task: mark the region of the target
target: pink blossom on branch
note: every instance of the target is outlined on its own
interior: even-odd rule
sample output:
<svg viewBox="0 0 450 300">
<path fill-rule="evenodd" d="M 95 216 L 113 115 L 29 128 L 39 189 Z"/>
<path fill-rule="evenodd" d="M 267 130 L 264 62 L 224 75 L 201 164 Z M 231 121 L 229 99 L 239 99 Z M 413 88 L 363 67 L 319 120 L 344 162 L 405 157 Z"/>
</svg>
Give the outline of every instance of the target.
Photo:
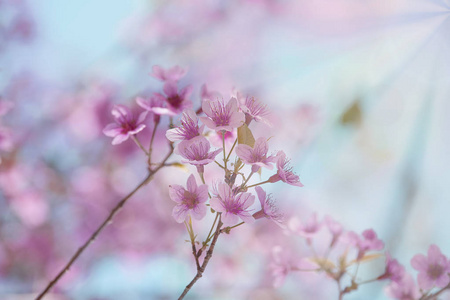
<svg viewBox="0 0 450 300">
<path fill-rule="evenodd" d="M 192 109 L 188 109 L 183 112 L 180 122 L 182 123 L 179 127 L 171 129 L 166 132 L 166 138 L 173 142 L 179 140 L 190 140 L 198 136 L 202 133 L 204 126 L 199 129 L 198 123 L 198 119 L 196 114 Z"/>
<path fill-rule="evenodd" d="M 201 173 L 203 173 L 203 166 L 210 163 L 214 161 L 216 155 L 222 151 L 222 149 L 218 149 L 209 153 L 210 148 L 210 144 L 208 140 L 202 136 L 200 136 L 190 140 L 186 140 L 181 142 L 175 150 L 175 153 L 180 155 L 186 159 L 182 163 L 189 163 L 193 165 L 197 166 L 197 170 Z"/>
<path fill-rule="evenodd" d="M 179 66 L 175 66 L 171 68 L 167 69 L 163 69 L 163 68 L 157 65 L 156 65 L 152 67 L 152 73 L 150 73 L 150 75 L 162 81 L 173 81 L 175 82 L 179 80 L 185 76 L 188 70 Z"/>
<path fill-rule="evenodd" d="M 187 216 L 190 215 L 197 220 L 201 220 L 206 214 L 207 208 L 205 204 L 208 198 L 208 187 L 204 184 L 197 186 L 195 178 L 193 174 L 188 177 L 186 189 L 179 185 L 173 185 L 169 186 L 169 195 L 171 199 L 177 203 L 173 210 L 172 215 L 177 222 L 181 223 L 185 221 Z"/>
<path fill-rule="evenodd" d="M 245 100 L 242 98 L 239 99 L 241 103 L 240 107 L 241 109 L 245 114 L 246 119 L 245 121 L 248 126 L 253 119 L 257 122 L 261 122 L 267 124 L 268 126 L 272 126 L 271 122 L 267 119 L 267 116 L 271 113 L 267 110 L 267 106 L 262 104 L 254 98 L 252 97 L 246 97 Z"/>
<path fill-rule="evenodd" d="M 261 187 L 257 186 L 256 185 L 255 190 L 256 192 L 261 205 L 261 210 L 253 214 L 254 219 L 266 218 L 271 220 L 281 227 L 283 228 L 285 227 L 281 224 L 283 216 L 279 213 L 277 208 L 275 206 L 273 201 L 270 196 L 270 194 L 268 198 L 266 194 L 266 193 Z"/>
<path fill-rule="evenodd" d="M 428 257 L 422 254 L 418 254 L 413 257 L 411 261 L 411 264 L 413 268 L 419 271 L 417 279 L 419 286 L 424 290 L 430 289 L 434 286 L 441 288 L 447 286 L 450 282 L 450 262 L 445 255 L 442 254 L 439 247 L 433 244 L 429 246 L 428 253 Z"/>
<path fill-rule="evenodd" d="M 401 300 L 414 300 L 419 299 L 421 295 L 418 288 L 415 283 L 413 279 L 409 274 L 405 274 L 400 281 L 392 281 L 390 285 L 386 287 L 386 292 L 390 297 Z"/>
<path fill-rule="evenodd" d="M 302 187 L 303 187 L 303 185 L 300 181 L 299 176 L 295 174 L 292 170 L 292 168 L 289 163 L 289 161 L 286 157 L 285 153 L 283 151 L 279 151 L 277 154 L 277 173 L 269 178 L 269 182 L 273 183 L 281 180 L 282 181 L 291 185 Z"/>
<path fill-rule="evenodd" d="M 245 144 L 241 144 L 236 147 L 236 155 L 246 164 L 252 165 L 252 171 L 257 172 L 261 167 L 265 167 L 271 170 L 273 167 L 272 162 L 275 162 L 276 157 L 271 155 L 272 156 L 267 157 L 268 147 L 268 143 L 264 137 L 261 137 L 256 140 L 253 148 Z"/>
<path fill-rule="evenodd" d="M 231 131 L 235 128 L 241 127 L 245 120 L 244 114 L 238 110 L 237 101 L 235 98 L 231 98 L 226 105 L 223 101 L 215 100 L 217 101 L 203 101 L 202 108 L 203 112 L 208 116 L 206 117 L 200 117 L 200 119 L 206 126 L 212 130 L 218 131 L 222 130 L 227 131 Z"/>
<path fill-rule="evenodd" d="M 385 255 L 386 257 L 386 265 L 384 274 L 383 274 L 377 278 L 378 280 L 389 279 L 392 281 L 400 283 L 402 279 L 405 275 L 405 270 L 403 266 L 395 259 L 392 258 L 388 252 L 387 251 Z"/>
<path fill-rule="evenodd" d="M 352 231 L 348 233 L 348 238 L 350 242 L 358 248 L 358 260 L 364 257 L 365 253 L 369 251 L 374 251 L 383 250 L 384 244 L 382 240 L 378 239 L 377 235 L 373 229 L 366 229 L 362 234 L 362 239 L 359 235 Z"/>
<path fill-rule="evenodd" d="M 167 115 L 174 116 L 180 114 L 183 110 L 187 109 L 192 108 L 192 102 L 188 99 L 191 94 L 193 89 L 191 85 L 186 86 L 179 91 L 175 82 L 172 81 L 168 81 L 164 84 L 163 89 L 165 96 L 159 93 L 156 93 L 152 96 L 158 100 L 155 100 L 162 104 L 160 106 L 144 107 L 144 108 L 153 112 L 159 115 Z"/>
<path fill-rule="evenodd" d="M 231 226 L 236 224 L 239 220 L 239 217 L 243 221 L 247 223 L 253 223 L 255 219 L 253 217 L 247 209 L 254 203 L 255 197 L 249 193 L 240 193 L 236 195 L 234 193 L 228 185 L 224 183 L 218 183 L 217 189 L 215 197 L 210 200 L 211 209 L 212 208 L 218 212 L 222 213 L 221 219 L 225 227 L 226 226 Z"/>
<path fill-rule="evenodd" d="M 129 108 L 123 105 L 114 105 L 112 112 L 113 117 L 114 115 L 115 122 L 107 125 L 102 132 L 107 136 L 114 137 L 112 144 L 116 145 L 121 143 L 128 139 L 130 136 L 134 135 L 143 130 L 147 126 L 143 122 L 148 112 L 143 112 L 137 117 L 131 112 Z"/>
</svg>

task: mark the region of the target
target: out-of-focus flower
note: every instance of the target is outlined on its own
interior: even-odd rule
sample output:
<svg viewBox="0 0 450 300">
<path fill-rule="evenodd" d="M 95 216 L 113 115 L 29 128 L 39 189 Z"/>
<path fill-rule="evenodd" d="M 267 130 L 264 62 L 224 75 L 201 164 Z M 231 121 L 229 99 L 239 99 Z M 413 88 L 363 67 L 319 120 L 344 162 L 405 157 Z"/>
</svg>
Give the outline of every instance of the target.
<svg viewBox="0 0 450 300">
<path fill-rule="evenodd" d="M 232 130 L 234 131 L 226 131 L 223 137 L 223 131 L 220 131 L 216 132 L 216 131 L 209 132 L 208 137 L 209 140 L 213 146 L 218 147 L 222 147 L 223 145 L 223 138 L 225 141 L 225 147 L 227 151 L 232 148 L 232 146 L 236 140 L 237 138 L 237 130 Z"/>
<path fill-rule="evenodd" d="M 189 163 L 196 166 L 199 172 L 203 174 L 203 166 L 210 163 L 214 161 L 216 155 L 222 151 L 222 149 L 218 149 L 209 153 L 210 148 L 210 144 L 208 140 L 202 136 L 198 136 L 190 140 L 181 141 L 175 152 L 187 160 L 182 163 Z"/>
<path fill-rule="evenodd" d="M 303 185 L 300 181 L 299 176 L 295 174 L 292 170 L 292 168 L 289 163 L 289 161 L 286 157 L 284 151 L 279 151 L 277 154 L 277 173 L 269 178 L 269 181 L 273 183 L 278 181 L 280 180 L 291 185 L 302 187 L 303 187 Z"/>
<path fill-rule="evenodd" d="M 195 137 L 199 136 L 202 132 L 204 127 L 199 128 L 198 123 L 198 119 L 196 114 L 192 109 L 188 109 L 183 112 L 180 122 L 182 123 L 179 127 L 171 129 L 166 132 L 166 136 L 169 140 L 173 142 L 179 140 L 190 140 Z"/>
<path fill-rule="evenodd" d="M 137 118 L 130 110 L 129 108 L 123 105 L 114 105 L 112 110 L 112 114 L 115 119 L 115 123 L 108 124 L 104 129 L 103 132 L 106 136 L 114 137 L 112 144 L 116 145 L 121 143 L 128 139 L 130 136 L 134 135 L 143 130 L 147 126 L 143 122 L 147 114 L 146 111 L 139 114 Z"/>
<path fill-rule="evenodd" d="M 0 127 L 0 150 L 6 151 L 10 151 L 12 149 L 13 145 L 13 139 L 12 132 L 9 128 L 1 126 Z"/>
<path fill-rule="evenodd" d="M 281 227 L 283 228 L 285 227 L 281 224 L 283 215 L 279 213 L 278 210 L 270 196 L 268 197 L 265 192 L 261 187 L 257 186 L 255 188 L 259 200 L 261 205 L 261 210 L 253 214 L 254 219 L 266 218 L 271 220 Z"/>
<path fill-rule="evenodd" d="M 408 273 L 398 282 L 393 280 L 390 285 L 386 287 L 386 292 L 390 297 L 401 300 L 416 300 L 420 298 L 420 292 L 413 279 Z"/>
<path fill-rule="evenodd" d="M 160 115 L 154 112 L 152 108 L 159 108 L 163 107 L 163 104 L 165 99 L 160 97 L 157 97 L 153 95 L 153 96 L 148 99 L 140 98 L 142 97 L 137 97 L 136 100 L 137 104 L 144 109 L 154 114 L 154 124 L 159 123 L 160 119 Z"/>
<path fill-rule="evenodd" d="M 341 235 L 343 231 L 343 225 L 338 222 L 334 220 L 331 216 L 327 215 L 324 218 L 324 222 L 326 226 L 332 235 L 332 240 L 330 243 L 330 248 L 334 246 Z"/>
<path fill-rule="evenodd" d="M 213 130 L 220 131 L 220 130 L 231 131 L 235 128 L 239 127 L 245 122 L 245 117 L 243 113 L 238 111 L 237 101 L 235 98 L 231 98 L 225 106 L 223 101 L 215 100 L 217 101 L 203 101 L 202 108 L 203 112 L 208 116 L 206 117 L 200 117 L 200 120 L 209 128 Z"/>
<path fill-rule="evenodd" d="M 154 106 L 149 109 L 145 108 L 155 113 L 161 115 L 167 115 L 174 116 L 179 114 L 186 109 L 192 108 L 192 102 L 188 99 L 191 94 L 193 89 L 191 85 L 186 86 L 179 91 L 175 82 L 171 81 L 167 81 L 163 86 L 163 90 L 166 96 L 156 92 L 153 96 L 160 103 L 164 104 L 160 106 Z"/>
<path fill-rule="evenodd" d="M 308 239 L 310 239 L 316 235 L 319 232 L 323 225 L 318 219 L 316 213 L 314 213 L 307 221 L 303 223 L 297 218 L 292 218 L 289 223 L 289 228 L 295 233 L 304 237 Z"/>
<path fill-rule="evenodd" d="M 272 170 L 274 165 L 270 164 L 276 160 L 276 156 L 271 156 L 267 157 L 268 147 L 268 143 L 264 137 L 261 137 L 256 140 L 253 148 L 245 144 L 241 144 L 236 147 L 236 155 L 246 164 L 252 165 L 252 172 L 257 172 L 261 167 L 265 167 Z"/>
<path fill-rule="evenodd" d="M 377 235 L 373 229 L 366 229 L 362 234 L 363 239 L 359 235 L 352 231 L 348 233 L 348 237 L 351 243 L 358 248 L 358 260 L 364 256 L 367 251 L 373 251 L 383 250 L 384 244 L 382 240 L 378 239 Z"/>
<path fill-rule="evenodd" d="M 225 227 L 226 226 L 234 225 L 238 222 L 239 218 L 243 221 L 247 223 L 253 223 L 255 219 L 253 217 L 247 209 L 254 203 L 255 197 L 249 193 L 240 193 L 235 195 L 231 189 L 227 184 L 223 183 L 219 183 L 217 187 L 217 194 L 210 201 L 211 208 L 212 208 L 218 212 L 222 213 L 221 219 Z"/>
<path fill-rule="evenodd" d="M 186 189 L 179 185 L 173 185 L 169 186 L 169 195 L 171 199 L 177 203 L 173 210 L 172 215 L 177 222 L 181 223 L 185 221 L 188 215 L 192 215 L 195 219 L 200 220 L 206 215 L 206 211 L 207 209 L 205 203 L 208 198 L 208 187 L 204 184 L 197 186 L 195 178 L 193 174 L 191 174 L 187 181 Z"/>
<path fill-rule="evenodd" d="M 388 252 L 387 251 L 385 255 L 386 257 L 386 265 L 384 274 L 383 274 L 377 278 L 378 280 L 389 279 L 392 281 L 400 283 L 405 274 L 405 270 L 403 266 L 395 259 L 392 259 L 392 258 Z"/>
<path fill-rule="evenodd" d="M 248 126 L 252 120 L 256 120 L 255 121 L 264 123 L 270 126 L 272 126 L 271 122 L 266 118 L 269 115 L 269 111 L 267 110 L 267 106 L 262 104 L 254 98 L 252 97 L 246 97 L 245 100 L 242 97 L 240 100 L 241 104 L 240 106 L 241 110 L 245 113 L 246 118 L 245 121 Z"/>
<path fill-rule="evenodd" d="M 156 65 L 152 67 L 152 72 L 150 75 L 162 81 L 173 81 L 175 82 L 179 80 L 185 76 L 187 72 L 187 68 L 182 68 L 179 66 L 175 66 L 171 68 L 167 69 L 163 69 L 163 68 L 157 65 Z"/>
<path fill-rule="evenodd" d="M 411 261 L 411 264 L 413 268 L 419 271 L 417 279 L 419 286 L 424 290 L 430 289 L 434 286 L 441 288 L 447 286 L 450 282 L 450 263 L 446 256 L 442 254 L 438 246 L 433 244 L 429 246 L 428 253 L 428 257 L 422 254 L 418 254 L 413 257 Z"/>
</svg>

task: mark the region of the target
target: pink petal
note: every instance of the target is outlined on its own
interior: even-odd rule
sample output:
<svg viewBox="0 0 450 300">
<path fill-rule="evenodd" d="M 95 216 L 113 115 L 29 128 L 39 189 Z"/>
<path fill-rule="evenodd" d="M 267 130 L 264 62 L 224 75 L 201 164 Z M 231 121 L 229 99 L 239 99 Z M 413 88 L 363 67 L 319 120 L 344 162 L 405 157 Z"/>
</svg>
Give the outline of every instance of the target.
<svg viewBox="0 0 450 300">
<path fill-rule="evenodd" d="M 266 206 L 265 205 L 266 196 L 266 192 L 259 186 L 256 186 L 255 189 L 257 194 L 262 207 Z"/>
<path fill-rule="evenodd" d="M 236 215 L 231 213 L 225 212 L 226 213 L 222 213 L 221 220 L 224 226 L 227 226 L 234 225 L 239 222 L 239 217 Z"/>
<path fill-rule="evenodd" d="M 197 186 L 195 178 L 193 174 L 192 174 L 188 177 L 187 184 L 187 190 L 192 193 L 195 193 L 197 189 Z"/>
<path fill-rule="evenodd" d="M 192 216 L 197 220 L 200 220 L 204 218 L 207 212 L 206 205 L 202 204 L 203 205 L 197 205 L 193 208 L 192 212 Z"/>
<path fill-rule="evenodd" d="M 169 81 L 164 84 L 163 89 L 164 93 L 169 97 L 177 95 L 178 92 L 177 87 L 175 82 L 174 82 Z"/>
<path fill-rule="evenodd" d="M 174 184 L 174 185 L 169 186 L 169 196 L 171 199 L 172 200 L 178 203 L 182 203 L 182 201 L 185 190 L 182 186 Z"/>
<path fill-rule="evenodd" d="M 152 73 L 150 75 L 162 81 L 164 81 L 166 79 L 165 76 L 164 71 L 160 66 L 156 65 L 152 67 Z"/>
<path fill-rule="evenodd" d="M 103 130 L 103 132 L 106 136 L 113 137 L 114 137 L 122 133 L 122 127 L 119 125 L 115 123 L 110 123 L 112 124 L 108 124 Z"/>
<path fill-rule="evenodd" d="M 112 145 L 116 145 L 121 143 L 125 141 L 129 138 L 129 135 L 127 134 L 121 134 L 117 135 L 114 139 L 113 138 Z"/>
<path fill-rule="evenodd" d="M 176 205 L 173 210 L 172 213 L 172 215 L 176 221 L 176 222 L 181 223 L 182 223 L 185 221 L 188 211 L 185 206 L 181 205 Z"/>
<path fill-rule="evenodd" d="M 226 211 L 224 207 L 223 206 L 222 202 L 217 198 L 214 198 L 210 199 L 210 207 L 216 211 L 218 212 L 222 212 L 222 213 Z"/>
<path fill-rule="evenodd" d="M 416 254 L 411 260 L 411 265 L 415 270 L 426 272 L 426 271 L 428 268 L 428 263 L 426 257 L 422 254 Z"/>
</svg>

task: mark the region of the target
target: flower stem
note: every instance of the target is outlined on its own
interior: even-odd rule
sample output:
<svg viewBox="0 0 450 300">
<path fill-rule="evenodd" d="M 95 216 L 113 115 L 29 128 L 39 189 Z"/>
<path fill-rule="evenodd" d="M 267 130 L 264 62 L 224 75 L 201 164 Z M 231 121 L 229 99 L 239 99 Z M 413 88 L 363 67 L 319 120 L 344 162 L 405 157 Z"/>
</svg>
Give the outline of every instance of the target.
<svg viewBox="0 0 450 300">
<path fill-rule="evenodd" d="M 236 138 L 233 144 L 231 149 L 228 154 L 227 159 L 226 157 L 227 161 L 228 161 L 231 154 L 235 147 L 237 143 L 238 139 Z"/>
<path fill-rule="evenodd" d="M 203 262 L 201 266 L 197 269 L 197 273 L 195 277 L 192 280 L 186 287 L 183 292 L 178 299 L 179 300 L 183 299 L 190 290 L 197 280 L 201 278 L 205 269 L 209 262 L 210 258 L 211 258 L 218 238 L 220 234 L 220 229 L 222 225 L 222 223 L 220 219 L 219 220 L 219 221 L 215 231 L 214 237 Z"/>
<path fill-rule="evenodd" d="M 256 184 L 254 184 L 246 187 L 249 188 L 254 187 L 260 185 L 267 183 L 268 183 L 271 181 L 267 180 Z"/>
<path fill-rule="evenodd" d="M 147 156 L 149 156 L 149 154 L 146 149 L 145 149 L 141 143 L 138 139 L 137 136 L 133 135 L 132 138 L 134 141 L 138 146 L 146 155 Z"/>
<path fill-rule="evenodd" d="M 149 167 L 151 164 L 151 157 L 153 149 L 153 143 L 155 138 L 156 130 L 157 132 L 157 127 L 159 124 L 160 123 L 156 123 L 154 126 L 152 133 L 149 147 L 148 156 L 148 161 Z"/>
<path fill-rule="evenodd" d="M 233 226 L 224 228 L 220 230 L 220 233 L 226 232 L 230 232 L 228 231 L 239 226 L 245 224 L 245 222 L 242 222 L 238 224 Z"/>
</svg>

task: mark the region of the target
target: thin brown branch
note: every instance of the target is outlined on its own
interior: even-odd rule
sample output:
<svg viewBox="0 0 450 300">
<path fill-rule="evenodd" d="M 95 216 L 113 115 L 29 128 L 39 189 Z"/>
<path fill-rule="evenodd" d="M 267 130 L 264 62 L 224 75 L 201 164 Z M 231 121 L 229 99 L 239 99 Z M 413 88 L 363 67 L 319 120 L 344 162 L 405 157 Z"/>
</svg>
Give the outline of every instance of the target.
<svg viewBox="0 0 450 300">
<path fill-rule="evenodd" d="M 218 238 L 220 234 L 220 229 L 222 225 L 222 223 L 220 219 L 219 220 L 213 239 L 203 262 L 201 266 L 197 271 L 196 275 L 193 279 L 186 287 L 183 292 L 178 299 L 178 300 L 182 300 L 190 290 L 192 287 L 197 281 L 197 280 L 201 278 L 203 273 L 211 258 Z"/>
<path fill-rule="evenodd" d="M 46 287 L 36 298 L 36 300 L 42 299 L 48 292 L 61 278 L 65 273 L 69 271 L 71 267 L 78 258 L 86 249 L 97 237 L 103 230 L 111 221 L 114 217 L 131 197 L 140 189 L 151 181 L 153 177 L 165 164 L 168 158 L 172 155 L 173 151 L 173 143 L 170 143 L 170 149 L 168 153 L 161 163 L 154 170 L 150 170 L 149 173 L 141 183 L 134 188 L 131 192 L 118 202 L 116 206 L 111 210 L 109 214 L 106 218 L 100 225 L 91 235 L 86 241 L 74 254 L 69 261 L 57 275 L 49 283 Z"/>
</svg>

